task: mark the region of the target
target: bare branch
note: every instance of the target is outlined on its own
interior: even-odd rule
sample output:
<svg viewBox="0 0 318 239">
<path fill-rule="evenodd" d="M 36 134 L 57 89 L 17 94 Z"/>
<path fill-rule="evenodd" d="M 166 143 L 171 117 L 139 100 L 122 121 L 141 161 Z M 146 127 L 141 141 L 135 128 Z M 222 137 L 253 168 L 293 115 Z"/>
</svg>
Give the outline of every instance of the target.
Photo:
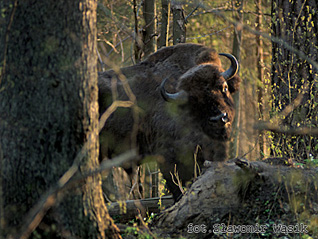
<svg viewBox="0 0 318 239">
<path fill-rule="evenodd" d="M 184 20 L 185 22 L 186 23 L 187 23 L 187 19 L 193 15 L 193 14 L 198 8 L 202 6 L 201 2 L 199 2 L 195 8 L 186 16 Z"/>
<path fill-rule="evenodd" d="M 313 127 L 306 127 L 292 128 L 285 126 L 283 126 L 267 122 L 261 122 L 257 124 L 256 124 L 254 128 L 260 130 L 266 130 L 271 131 L 275 133 L 281 133 L 291 135 L 301 135 L 318 136 L 318 129 L 317 127 L 311 128 Z"/>
<path fill-rule="evenodd" d="M 109 57 L 112 52 L 115 51 L 117 53 L 118 52 L 116 48 L 119 46 L 125 41 L 131 38 L 133 36 L 130 35 L 128 36 L 121 41 L 117 43 L 114 47 L 115 48 L 113 48 L 108 52 L 106 56 Z M 135 38 L 134 36 L 133 38 Z"/>
<path fill-rule="evenodd" d="M 293 102 L 285 107 L 284 110 L 270 120 L 270 122 L 263 122 L 257 123 L 254 127 L 254 128 L 262 131 L 262 130 L 266 130 L 271 131 L 277 133 L 282 133 L 292 135 L 305 135 L 318 136 L 318 128 L 306 127 L 292 128 L 285 125 L 281 125 L 282 123 L 282 119 L 286 118 L 289 114 L 301 104 L 304 95 L 308 89 L 308 83 L 306 82 L 303 89 L 293 101 Z"/>
<path fill-rule="evenodd" d="M 112 48 L 112 50 L 116 52 L 117 53 L 119 53 L 115 46 L 109 41 L 108 40 L 104 38 L 102 41 L 104 42 Z M 121 43 L 116 44 L 118 45 Z"/>
<path fill-rule="evenodd" d="M 96 46 L 96 50 L 99 62 L 101 66 L 101 70 L 104 71 L 105 69 L 105 63 L 103 62 L 97 47 Z"/>
</svg>

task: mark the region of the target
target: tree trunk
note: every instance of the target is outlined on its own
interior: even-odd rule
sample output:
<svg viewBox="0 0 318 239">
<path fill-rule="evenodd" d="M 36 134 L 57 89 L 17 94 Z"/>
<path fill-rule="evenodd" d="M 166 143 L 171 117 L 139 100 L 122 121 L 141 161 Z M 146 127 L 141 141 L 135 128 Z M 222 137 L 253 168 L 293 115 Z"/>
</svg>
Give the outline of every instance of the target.
<svg viewBox="0 0 318 239">
<path fill-rule="evenodd" d="M 293 128 L 297 128 L 302 126 L 313 127 L 318 127 L 318 118 L 317 120 L 318 108 L 316 106 L 318 102 L 317 83 L 318 70 L 313 67 L 306 59 L 301 59 L 291 50 L 284 48 L 282 44 L 272 43 L 272 77 L 273 99 L 273 117 L 286 108 L 286 106 L 291 104 L 300 93 L 304 93 L 300 106 L 286 116 L 282 116 L 276 124 L 281 126 L 283 124 Z M 281 39 L 289 45 L 302 52 L 309 58 L 317 62 L 318 60 L 318 41 L 317 37 L 318 31 L 318 26 L 317 1 L 302 1 L 298 0 L 292 1 L 286 1 L 276 0 L 272 2 L 272 35 Z M 310 136 L 290 136 L 275 134 L 271 149 L 273 155 L 303 159 L 309 159 L 311 155 L 318 156 L 318 139 Z"/>
<path fill-rule="evenodd" d="M 230 144 L 230 158 L 233 158 L 238 156 L 239 141 L 240 131 L 240 118 L 241 120 L 240 113 L 240 93 L 238 90 L 233 97 L 234 98 L 236 114 L 233 123 L 232 140 Z M 237 59 L 240 63 L 241 60 L 240 58 L 241 53 L 242 39 L 242 28 L 238 27 L 235 27 L 234 31 L 233 46 L 233 54 Z M 237 9 L 237 13 L 235 15 L 236 20 L 239 24 L 243 22 L 243 5 L 244 1 L 240 0 L 235 2 L 235 8 Z"/>
<path fill-rule="evenodd" d="M 171 5 L 173 16 L 173 45 L 175 45 L 179 43 L 185 43 L 186 41 L 186 32 L 185 19 L 183 7 L 181 3 L 175 2 L 173 3 L 171 3 Z"/>
<path fill-rule="evenodd" d="M 168 40 L 169 28 L 170 6 L 170 0 L 163 0 L 161 1 L 162 5 L 162 11 L 161 28 L 161 32 L 158 44 L 158 48 L 160 48 L 164 46 L 168 46 Z"/>
<path fill-rule="evenodd" d="M 139 31 L 138 24 L 138 20 L 137 5 L 137 1 L 135 0 L 133 0 L 134 21 L 134 25 L 135 25 L 134 29 L 135 29 L 134 54 L 134 59 L 136 63 L 140 62 L 141 60 L 142 55 L 143 51 L 144 45 L 142 37 L 142 35 Z"/>
<path fill-rule="evenodd" d="M 145 22 L 144 31 L 144 46 L 145 44 L 144 53 L 144 57 L 146 57 L 156 51 L 157 44 L 156 39 L 156 9 L 155 0 L 146 0 L 142 3 L 144 4 L 143 13 L 144 18 Z"/>
<path fill-rule="evenodd" d="M 264 117 L 265 111 L 264 89 L 265 86 L 264 77 L 263 46 L 263 41 L 260 35 L 256 35 L 257 49 L 256 48 L 257 60 L 257 67 L 259 84 L 257 84 L 258 100 L 258 104 L 259 120 L 265 121 L 265 115 Z M 257 14 L 256 21 L 256 30 L 260 32 L 261 32 L 262 28 L 262 0 L 258 0 L 256 4 L 256 10 Z M 265 132 L 260 132 L 259 137 L 259 141 L 260 157 L 263 158 L 266 156 L 267 152 L 267 145 L 266 141 Z"/>
<path fill-rule="evenodd" d="M 42 2 L 26 1 L 6 1 L 0 3 L 0 9 L 5 9 L 5 19 L 1 20 L 0 40 L 1 72 L 0 85 L 0 148 L 3 206 L 4 229 L 6 237 L 16 233 L 26 214 L 37 202 L 42 194 L 55 185 L 72 164 L 75 157 L 85 142 L 88 142 L 84 160 L 80 163 L 79 172 L 83 173 L 98 167 L 98 107 L 97 102 L 96 9 L 97 1 L 82 0 L 72 1 L 56 1 L 51 0 Z M 44 219 L 51 229 L 44 229 L 43 236 L 52 233 L 64 238 L 119 238 L 118 230 L 109 216 L 102 194 L 100 174 L 86 179 L 84 184 L 72 190 L 64 192 L 51 211 Z"/>
</svg>

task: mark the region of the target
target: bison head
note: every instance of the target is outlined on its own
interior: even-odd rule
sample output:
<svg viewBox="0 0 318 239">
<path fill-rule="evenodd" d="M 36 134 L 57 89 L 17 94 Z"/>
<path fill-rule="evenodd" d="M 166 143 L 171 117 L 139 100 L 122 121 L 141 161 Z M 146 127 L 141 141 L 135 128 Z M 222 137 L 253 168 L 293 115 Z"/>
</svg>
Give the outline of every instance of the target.
<svg viewBox="0 0 318 239">
<path fill-rule="evenodd" d="M 179 78 L 178 83 L 177 92 L 172 94 L 165 91 L 166 78 L 161 85 L 161 95 L 166 101 L 178 103 L 182 108 L 188 108 L 192 120 L 200 125 L 201 129 L 209 136 L 214 139 L 221 140 L 228 140 L 231 133 L 231 125 L 234 119 L 235 109 L 232 94 L 239 89 L 240 79 L 236 74 L 238 71 L 239 66 L 235 57 L 229 54 L 220 53 L 219 55 L 225 56 L 231 61 L 231 65 L 228 70 L 224 71 L 221 66 L 219 59 L 213 62 L 205 62 L 190 69 Z"/>
</svg>

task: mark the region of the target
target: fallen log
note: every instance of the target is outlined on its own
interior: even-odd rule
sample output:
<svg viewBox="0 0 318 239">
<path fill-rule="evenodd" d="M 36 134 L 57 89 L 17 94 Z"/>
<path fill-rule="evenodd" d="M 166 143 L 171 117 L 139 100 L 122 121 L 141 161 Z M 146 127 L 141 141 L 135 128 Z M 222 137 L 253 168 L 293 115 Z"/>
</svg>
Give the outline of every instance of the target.
<svg viewBox="0 0 318 239">
<path fill-rule="evenodd" d="M 142 217 L 145 217 L 149 214 L 153 213 L 157 213 L 166 208 L 174 203 L 173 196 L 162 196 L 164 197 L 159 197 L 143 199 L 135 200 L 120 201 L 112 203 L 107 204 L 108 211 L 111 217 L 117 221 L 124 223 L 136 218 L 140 213 Z"/>
<path fill-rule="evenodd" d="M 289 235 L 310 235 L 314 238 L 318 238 L 318 169 L 303 169 L 290 166 L 272 165 L 262 162 L 250 162 L 244 159 L 236 159 L 231 162 L 221 163 L 214 162 L 192 185 L 179 202 L 167 209 L 158 216 L 153 223 L 154 229 L 160 236 L 164 237 L 168 236 L 172 238 L 182 236 L 188 238 L 226 238 L 230 237 L 239 238 L 270 238 L 274 235 L 278 237 Z M 290 231 L 285 231 L 290 227 Z"/>
</svg>

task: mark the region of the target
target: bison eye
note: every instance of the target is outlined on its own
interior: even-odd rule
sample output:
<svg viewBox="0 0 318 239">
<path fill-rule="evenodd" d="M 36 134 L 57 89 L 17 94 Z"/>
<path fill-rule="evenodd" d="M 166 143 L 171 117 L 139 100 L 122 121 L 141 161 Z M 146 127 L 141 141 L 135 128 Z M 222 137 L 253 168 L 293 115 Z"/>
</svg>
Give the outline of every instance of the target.
<svg viewBox="0 0 318 239">
<path fill-rule="evenodd" d="M 222 122 L 227 123 L 229 120 L 227 113 L 224 113 L 222 118 Z"/>
<path fill-rule="evenodd" d="M 222 91 L 223 93 L 227 93 L 228 91 L 228 86 L 226 86 L 228 85 L 224 86 Z"/>
</svg>

